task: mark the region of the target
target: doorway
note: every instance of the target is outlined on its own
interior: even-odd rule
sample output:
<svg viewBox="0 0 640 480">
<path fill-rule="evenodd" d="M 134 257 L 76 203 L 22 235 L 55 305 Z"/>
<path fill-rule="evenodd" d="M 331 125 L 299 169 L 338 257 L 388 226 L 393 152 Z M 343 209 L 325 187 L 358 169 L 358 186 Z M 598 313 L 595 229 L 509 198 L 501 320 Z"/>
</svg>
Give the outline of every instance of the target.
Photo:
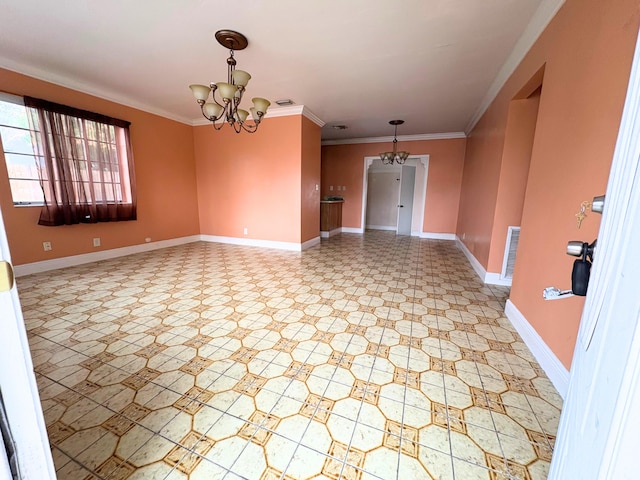
<svg viewBox="0 0 640 480">
<path fill-rule="evenodd" d="M 399 234 L 419 236 L 423 231 L 426 193 L 428 173 L 428 155 L 411 156 L 402 166 L 384 166 L 378 157 L 365 157 L 364 161 L 361 227 L 357 233 L 363 233 L 366 228 L 395 231 Z M 404 180 L 405 186 L 401 188 Z"/>
</svg>

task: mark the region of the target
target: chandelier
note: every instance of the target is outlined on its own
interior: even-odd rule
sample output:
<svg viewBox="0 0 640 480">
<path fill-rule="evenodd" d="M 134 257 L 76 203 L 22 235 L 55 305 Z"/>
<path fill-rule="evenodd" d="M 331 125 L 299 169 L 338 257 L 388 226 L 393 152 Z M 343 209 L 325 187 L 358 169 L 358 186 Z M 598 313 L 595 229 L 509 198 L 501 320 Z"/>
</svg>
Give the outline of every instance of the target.
<svg viewBox="0 0 640 480">
<path fill-rule="evenodd" d="M 209 86 L 197 84 L 189 85 L 191 90 L 201 108 L 203 116 L 208 119 L 216 130 L 220 130 L 226 122 L 238 133 L 243 130 L 252 133 L 256 131 L 270 104 L 268 100 L 258 97 L 253 98 L 253 107 L 249 109 L 253 120 L 250 124 L 247 120 L 249 112 L 239 107 L 251 75 L 245 71 L 235 69 L 236 63 L 234 56 L 234 50 L 242 50 L 248 46 L 248 39 L 240 33 L 230 30 L 221 30 L 215 33 L 216 40 L 223 46 L 230 50 L 230 56 L 227 60 L 228 72 L 227 82 L 212 82 Z M 207 101 L 211 92 L 211 101 Z M 217 91 L 219 99 L 215 97 Z"/>
<path fill-rule="evenodd" d="M 393 120 L 388 123 L 395 126 L 393 145 L 393 151 L 380 153 L 380 158 L 383 164 L 392 165 L 394 162 L 398 164 L 404 164 L 409 155 L 409 152 L 403 151 L 397 151 L 397 126 L 403 124 L 405 120 Z"/>
</svg>

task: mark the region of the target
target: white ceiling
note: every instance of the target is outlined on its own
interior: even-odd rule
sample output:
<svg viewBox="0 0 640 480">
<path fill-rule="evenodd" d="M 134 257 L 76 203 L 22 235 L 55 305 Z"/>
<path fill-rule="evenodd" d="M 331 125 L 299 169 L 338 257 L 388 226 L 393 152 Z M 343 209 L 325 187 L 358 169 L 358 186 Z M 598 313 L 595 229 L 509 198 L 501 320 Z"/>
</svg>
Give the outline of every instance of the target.
<svg viewBox="0 0 640 480">
<path fill-rule="evenodd" d="M 373 137 L 393 135 L 389 119 L 405 119 L 398 135 L 427 134 L 464 131 L 478 111 L 496 77 L 543 0 L 288 0 L 223 2 L 211 0 L 56 0 L 1 0 L 0 5 L 0 66 L 124 103 L 188 123 L 203 119 L 188 84 L 226 81 L 227 50 L 217 43 L 212 35 L 219 29 L 234 29 L 248 36 L 249 47 L 236 53 L 237 68 L 249 71 L 253 77 L 247 88 L 247 97 L 259 96 L 274 100 L 289 98 L 305 106 L 326 123 L 322 139 Z M 336 124 L 346 124 L 349 129 L 341 131 L 330 128 Z"/>
</svg>

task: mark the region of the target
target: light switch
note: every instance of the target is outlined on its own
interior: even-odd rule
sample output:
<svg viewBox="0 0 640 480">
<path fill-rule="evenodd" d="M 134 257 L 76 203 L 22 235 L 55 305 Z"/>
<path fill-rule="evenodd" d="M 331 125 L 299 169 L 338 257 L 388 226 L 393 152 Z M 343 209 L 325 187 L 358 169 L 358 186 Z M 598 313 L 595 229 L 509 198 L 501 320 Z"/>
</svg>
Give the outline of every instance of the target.
<svg viewBox="0 0 640 480">
<path fill-rule="evenodd" d="M 333 191 L 333 186 L 332 184 L 329 188 L 330 191 Z"/>
<path fill-rule="evenodd" d="M 342 189 L 344 191 L 346 191 L 346 186 L 343 186 Z"/>
</svg>

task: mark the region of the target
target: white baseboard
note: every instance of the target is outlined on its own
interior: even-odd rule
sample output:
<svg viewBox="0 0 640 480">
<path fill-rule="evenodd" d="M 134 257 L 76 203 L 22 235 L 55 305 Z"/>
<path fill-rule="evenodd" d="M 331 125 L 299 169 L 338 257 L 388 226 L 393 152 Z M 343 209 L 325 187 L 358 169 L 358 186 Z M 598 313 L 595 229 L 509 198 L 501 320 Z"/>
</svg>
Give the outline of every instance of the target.
<svg viewBox="0 0 640 480">
<path fill-rule="evenodd" d="M 256 239 L 208 235 L 200 235 L 200 239 L 205 242 L 222 243 L 227 244 L 247 246 L 294 251 L 301 251 L 303 248 L 303 244 L 292 242 L 273 241 Z"/>
<path fill-rule="evenodd" d="M 301 250 L 303 251 L 307 249 L 320 244 L 321 242 L 321 238 L 322 237 L 318 236 L 306 241 L 301 244 Z"/>
<path fill-rule="evenodd" d="M 364 233 L 364 230 L 361 228 L 345 227 L 341 227 L 341 232 L 344 233 L 356 233 L 360 234 Z"/>
<path fill-rule="evenodd" d="M 456 234 L 456 243 L 463 252 L 471 264 L 473 268 L 482 281 L 484 282 L 487 273 L 485 269 L 461 240 Z"/>
<path fill-rule="evenodd" d="M 463 252 L 471 264 L 471 265 L 484 284 L 489 284 L 505 286 L 511 286 L 511 279 L 502 279 L 500 273 L 488 272 L 485 269 L 456 234 L 455 239 L 458 246 Z"/>
<path fill-rule="evenodd" d="M 487 272 L 485 276 L 484 283 L 488 284 L 506 286 L 512 286 L 512 279 L 502 278 L 500 273 Z"/>
<path fill-rule="evenodd" d="M 332 236 L 336 235 L 342 232 L 342 228 L 339 227 L 330 231 L 321 231 L 320 233 L 320 237 L 323 238 L 328 238 Z"/>
<path fill-rule="evenodd" d="M 452 233 L 447 233 L 425 232 L 416 232 L 415 235 L 412 231 L 412 236 L 417 236 L 421 238 L 429 239 L 448 240 L 456 240 L 457 238 L 456 234 Z"/>
<path fill-rule="evenodd" d="M 194 235 L 185 237 L 141 244 L 130 246 L 82 254 L 41 261 L 14 266 L 14 272 L 17 277 L 89 263 L 155 250 L 200 241 L 200 235 Z"/>
<path fill-rule="evenodd" d="M 568 389 L 570 375 L 568 371 L 536 331 L 518 309 L 510 300 L 507 300 L 505 308 L 505 314 L 518 332 L 527 346 L 564 400 Z"/>
<path fill-rule="evenodd" d="M 374 225 L 366 225 L 366 229 L 377 230 L 381 230 L 396 231 L 398 227 L 394 226 Z"/>
</svg>

